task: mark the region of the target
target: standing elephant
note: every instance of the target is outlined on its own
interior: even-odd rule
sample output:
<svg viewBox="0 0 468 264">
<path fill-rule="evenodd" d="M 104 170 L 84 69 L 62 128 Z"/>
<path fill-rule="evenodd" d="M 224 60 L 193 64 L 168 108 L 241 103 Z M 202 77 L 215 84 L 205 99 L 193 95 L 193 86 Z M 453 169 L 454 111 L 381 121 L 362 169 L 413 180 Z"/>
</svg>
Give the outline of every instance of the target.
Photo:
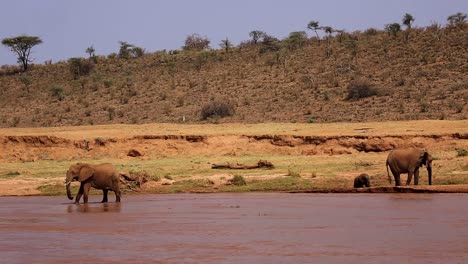
<svg viewBox="0 0 468 264">
<path fill-rule="evenodd" d="M 410 184 L 414 174 L 414 185 L 418 185 L 419 177 L 419 168 L 425 165 L 427 169 L 428 175 L 428 179 L 429 185 L 432 185 L 432 156 L 424 149 L 413 148 L 409 149 L 397 149 L 390 152 L 387 159 L 386 164 L 388 178 L 391 183 L 391 178 L 389 174 L 389 166 L 395 180 L 395 186 L 401 186 L 400 175 L 402 173 L 408 173 L 406 185 Z"/>
<path fill-rule="evenodd" d="M 370 187 L 370 178 L 368 174 L 363 173 L 358 176 L 355 177 L 354 182 L 354 188 L 357 188 Z"/>
<path fill-rule="evenodd" d="M 70 200 L 73 200 L 70 190 L 70 183 L 74 180 L 81 182 L 80 188 L 76 198 L 75 203 L 78 204 L 81 197 L 84 193 L 84 203 L 88 203 L 88 197 L 91 186 L 92 187 L 103 190 L 103 198 L 102 202 L 108 202 L 108 197 L 107 195 L 109 190 L 114 191 L 116 198 L 116 202 L 120 202 L 121 195 L 119 183 L 120 182 L 119 175 L 114 166 L 109 163 L 105 163 L 97 165 L 82 163 L 78 163 L 71 166 L 67 172 L 66 177 L 66 185 L 67 195 Z"/>
</svg>

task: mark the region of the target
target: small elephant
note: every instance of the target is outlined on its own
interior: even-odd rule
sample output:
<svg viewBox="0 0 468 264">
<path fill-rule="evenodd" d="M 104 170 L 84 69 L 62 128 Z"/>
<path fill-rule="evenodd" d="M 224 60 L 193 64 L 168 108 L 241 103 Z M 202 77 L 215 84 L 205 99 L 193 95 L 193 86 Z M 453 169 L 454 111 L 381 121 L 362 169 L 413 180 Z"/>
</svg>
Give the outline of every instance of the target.
<svg viewBox="0 0 468 264">
<path fill-rule="evenodd" d="M 119 181 L 120 183 L 119 175 L 114 166 L 109 163 L 105 163 L 97 165 L 82 163 L 78 163 L 71 166 L 67 172 L 66 177 L 66 185 L 67 195 L 70 200 L 74 200 L 70 190 L 70 183 L 74 180 L 81 182 L 80 188 L 76 198 L 75 203 L 78 204 L 81 197 L 84 193 L 83 201 L 87 204 L 90 188 L 92 187 L 103 190 L 103 203 L 108 201 L 108 191 L 110 190 L 114 191 L 116 198 L 116 202 L 120 202 L 121 196 Z"/>
<path fill-rule="evenodd" d="M 367 187 L 371 187 L 370 182 L 370 178 L 368 174 L 363 173 L 358 176 L 355 177 L 354 182 L 354 188 L 360 188 Z"/>
<path fill-rule="evenodd" d="M 432 156 L 424 149 L 414 148 L 408 149 L 397 149 L 390 152 L 387 159 L 386 164 L 388 178 L 391 183 L 391 178 L 389 174 L 389 166 L 395 180 L 395 186 L 401 186 L 400 174 L 404 173 L 408 173 L 408 177 L 406 182 L 406 186 L 410 184 L 414 174 L 414 185 L 418 185 L 419 177 L 419 168 L 425 165 L 427 169 L 428 175 L 428 181 L 429 185 L 432 185 Z"/>
</svg>

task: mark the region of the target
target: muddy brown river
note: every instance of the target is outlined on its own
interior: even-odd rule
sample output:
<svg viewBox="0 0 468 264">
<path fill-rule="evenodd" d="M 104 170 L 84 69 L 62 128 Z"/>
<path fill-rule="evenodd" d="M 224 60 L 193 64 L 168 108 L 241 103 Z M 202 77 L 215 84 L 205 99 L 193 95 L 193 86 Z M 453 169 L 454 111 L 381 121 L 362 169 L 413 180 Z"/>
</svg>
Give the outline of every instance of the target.
<svg viewBox="0 0 468 264">
<path fill-rule="evenodd" d="M 314 194 L 250 193 L 246 194 L 185 194 L 163 195 L 125 195 L 121 204 L 111 203 L 92 203 L 100 200 L 101 196 L 91 196 L 89 205 L 72 205 L 65 197 L 0 197 L 0 263 L 7 263 L 288 263 L 468 263 L 468 194 Z"/>
</svg>

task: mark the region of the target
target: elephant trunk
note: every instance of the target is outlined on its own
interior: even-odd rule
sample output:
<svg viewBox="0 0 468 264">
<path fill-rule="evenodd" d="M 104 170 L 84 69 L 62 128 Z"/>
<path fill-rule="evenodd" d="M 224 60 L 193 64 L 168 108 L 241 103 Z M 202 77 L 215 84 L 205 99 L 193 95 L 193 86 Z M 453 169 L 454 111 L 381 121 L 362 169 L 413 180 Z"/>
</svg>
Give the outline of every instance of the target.
<svg viewBox="0 0 468 264">
<path fill-rule="evenodd" d="M 428 179 L 429 185 L 432 185 L 432 168 L 431 166 L 427 166 L 428 175 Z"/>
<path fill-rule="evenodd" d="M 70 185 L 73 179 L 73 177 L 70 172 L 67 172 L 66 183 L 66 187 L 67 195 L 68 199 L 73 200 L 74 197 L 71 194 Z"/>
<path fill-rule="evenodd" d="M 67 183 L 66 186 L 66 188 L 68 199 L 73 200 L 74 197 L 71 195 L 70 187 L 70 183 Z"/>
</svg>

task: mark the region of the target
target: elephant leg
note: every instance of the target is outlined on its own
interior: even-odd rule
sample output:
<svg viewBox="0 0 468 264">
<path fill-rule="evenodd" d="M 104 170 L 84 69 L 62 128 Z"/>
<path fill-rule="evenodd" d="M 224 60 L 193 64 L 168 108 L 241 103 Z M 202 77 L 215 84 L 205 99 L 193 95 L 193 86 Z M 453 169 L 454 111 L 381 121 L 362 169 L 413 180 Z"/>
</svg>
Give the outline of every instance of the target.
<svg viewBox="0 0 468 264">
<path fill-rule="evenodd" d="M 104 203 L 108 202 L 108 189 L 103 189 L 103 198 L 102 203 Z"/>
<path fill-rule="evenodd" d="M 116 196 L 116 202 L 120 202 L 121 198 L 121 194 L 119 182 L 120 182 L 119 177 L 114 177 L 113 181 L 113 185 L 112 189 L 114 192 Z"/>
<path fill-rule="evenodd" d="M 393 168 L 393 167 L 390 166 L 390 169 L 394 177 L 395 181 L 395 186 L 401 186 L 400 178 L 400 174 L 398 170 Z"/>
<path fill-rule="evenodd" d="M 83 195 L 84 188 L 83 187 L 83 183 L 81 183 L 80 186 L 79 190 L 76 196 L 75 203 L 75 204 L 79 204 L 79 200 L 80 200 L 82 195 Z"/>
<path fill-rule="evenodd" d="M 120 202 L 121 198 L 121 194 L 120 189 L 118 186 L 114 191 L 116 196 L 116 202 Z"/>
<path fill-rule="evenodd" d="M 84 195 L 83 200 L 84 198 L 84 203 L 88 203 L 88 198 L 91 186 L 92 185 L 88 182 L 89 183 L 85 183 L 83 187 L 83 191 Z"/>
<path fill-rule="evenodd" d="M 394 177 L 395 179 L 395 186 L 401 186 L 400 175 L 398 172 Z"/>
<path fill-rule="evenodd" d="M 418 185 L 419 177 L 419 167 L 415 170 L 414 175 L 414 185 Z"/>
<path fill-rule="evenodd" d="M 410 185 L 411 181 L 412 181 L 413 173 L 411 170 L 408 172 L 408 176 L 407 180 L 406 185 Z"/>
</svg>

